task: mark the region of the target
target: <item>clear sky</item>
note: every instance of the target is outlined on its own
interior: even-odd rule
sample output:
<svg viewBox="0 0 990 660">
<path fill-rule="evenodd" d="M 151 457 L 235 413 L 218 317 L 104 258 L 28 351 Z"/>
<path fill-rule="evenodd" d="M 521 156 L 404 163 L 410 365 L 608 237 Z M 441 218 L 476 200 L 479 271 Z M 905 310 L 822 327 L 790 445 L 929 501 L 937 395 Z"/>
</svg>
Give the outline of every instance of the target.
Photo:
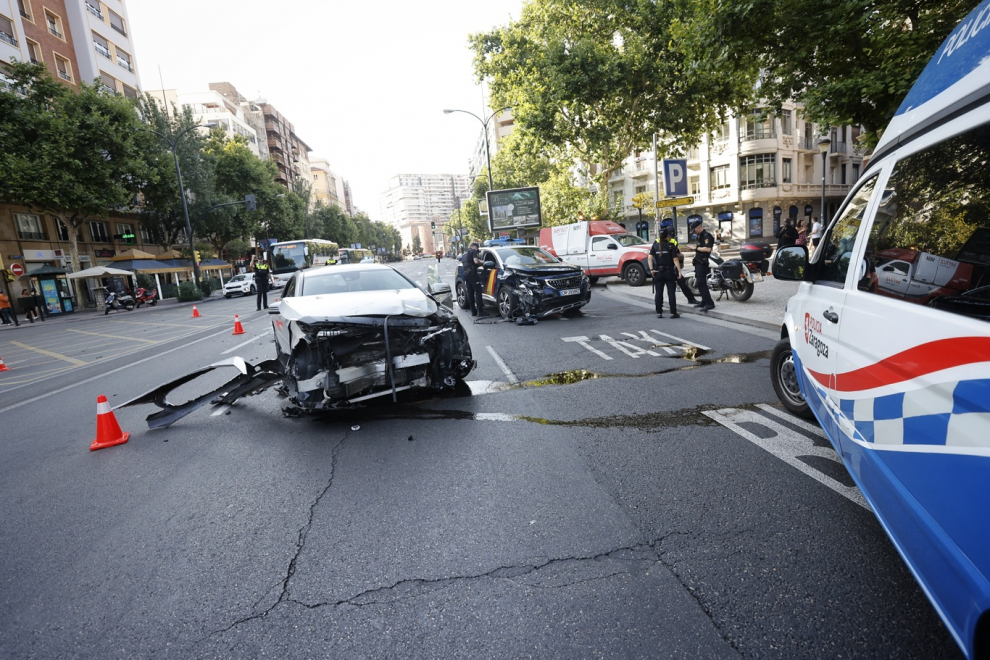
<svg viewBox="0 0 990 660">
<path fill-rule="evenodd" d="M 466 114 L 443 115 L 443 108 L 464 109 L 482 115 L 483 89 L 475 83 L 467 35 L 505 24 L 520 15 L 523 0 L 241 0 L 235 3 L 212 0 L 173 0 L 167 3 L 132 0 L 127 5 L 142 88 L 160 89 L 159 65 L 165 88 L 204 92 L 209 82 L 230 81 L 245 98 L 263 97 L 284 115 L 312 150 L 311 157 L 326 157 L 336 173 L 350 182 L 355 204 L 378 220 L 379 198 L 391 176 L 401 172 L 466 174 L 469 155 L 481 130 L 481 123 Z"/>
</svg>

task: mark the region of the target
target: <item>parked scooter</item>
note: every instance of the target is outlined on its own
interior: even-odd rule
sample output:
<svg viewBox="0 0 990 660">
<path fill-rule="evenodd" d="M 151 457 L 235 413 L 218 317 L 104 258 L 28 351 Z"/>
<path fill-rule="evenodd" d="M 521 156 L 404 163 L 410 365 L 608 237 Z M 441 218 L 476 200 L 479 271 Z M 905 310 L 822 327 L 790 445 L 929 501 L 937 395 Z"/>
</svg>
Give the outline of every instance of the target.
<svg viewBox="0 0 990 660">
<path fill-rule="evenodd" d="M 106 316 L 112 309 L 118 311 L 122 310 L 131 311 L 135 308 L 135 302 L 134 297 L 128 294 L 118 294 L 104 286 L 105 299 L 104 312 Z"/>
<path fill-rule="evenodd" d="M 136 307 L 140 308 L 141 305 L 146 303 L 150 306 L 155 306 L 158 301 L 157 290 L 155 289 L 147 290 L 143 288 L 138 288 L 136 292 Z"/>
<path fill-rule="evenodd" d="M 768 267 L 768 262 L 764 259 L 759 262 L 736 259 L 723 260 L 713 252 L 710 259 L 715 265 L 708 274 L 707 279 L 708 288 L 713 293 L 718 292 L 720 299 L 727 294 L 734 300 L 743 302 L 751 298 L 754 292 L 754 273 L 759 275 L 761 280 Z M 686 276 L 686 281 L 689 288 L 695 295 L 699 295 L 695 275 Z"/>
</svg>

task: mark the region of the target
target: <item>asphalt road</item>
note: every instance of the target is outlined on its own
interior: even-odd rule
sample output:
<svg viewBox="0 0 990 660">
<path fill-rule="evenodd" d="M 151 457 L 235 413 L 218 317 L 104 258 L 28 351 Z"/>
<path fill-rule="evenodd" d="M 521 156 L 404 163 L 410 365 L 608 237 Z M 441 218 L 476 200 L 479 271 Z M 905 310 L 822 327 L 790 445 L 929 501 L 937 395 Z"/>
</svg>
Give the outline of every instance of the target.
<svg viewBox="0 0 990 660">
<path fill-rule="evenodd" d="M 500 322 L 466 323 L 478 366 L 463 389 L 447 397 L 405 399 L 322 417 L 284 418 L 274 391 L 243 399 L 230 409 L 205 407 L 166 430 L 149 432 L 143 420 L 153 407 L 117 409 L 117 420 L 131 434 L 129 443 L 90 453 L 98 394 L 117 404 L 177 376 L 234 354 L 253 362 L 273 356 L 269 317 L 246 298 L 202 304 L 203 318 L 190 319 L 188 308 L 159 309 L 3 334 L 0 353 L 11 370 L 0 374 L 0 544 L 0 658 L 433 658 L 440 657 L 683 658 L 959 658 L 955 645 L 819 431 L 790 418 L 776 405 L 767 370 L 773 332 L 698 318 L 656 319 L 649 304 L 597 287 L 584 315 L 522 327 Z M 401 264 L 400 269 L 425 283 L 427 260 Z M 235 312 L 249 334 L 230 335 Z M 441 271 L 451 284 L 454 261 L 445 260 Z"/>
</svg>

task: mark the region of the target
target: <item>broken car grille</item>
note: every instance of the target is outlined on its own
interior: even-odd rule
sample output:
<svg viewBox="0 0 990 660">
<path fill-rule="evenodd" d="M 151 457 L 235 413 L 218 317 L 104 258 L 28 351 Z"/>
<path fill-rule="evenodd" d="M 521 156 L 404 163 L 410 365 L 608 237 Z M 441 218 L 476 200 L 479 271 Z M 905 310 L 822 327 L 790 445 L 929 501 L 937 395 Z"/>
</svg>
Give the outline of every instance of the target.
<svg viewBox="0 0 990 660">
<path fill-rule="evenodd" d="M 577 275 L 572 277 L 553 279 L 549 279 L 546 281 L 549 286 L 558 289 L 580 288 L 583 279 L 581 275 Z"/>
</svg>

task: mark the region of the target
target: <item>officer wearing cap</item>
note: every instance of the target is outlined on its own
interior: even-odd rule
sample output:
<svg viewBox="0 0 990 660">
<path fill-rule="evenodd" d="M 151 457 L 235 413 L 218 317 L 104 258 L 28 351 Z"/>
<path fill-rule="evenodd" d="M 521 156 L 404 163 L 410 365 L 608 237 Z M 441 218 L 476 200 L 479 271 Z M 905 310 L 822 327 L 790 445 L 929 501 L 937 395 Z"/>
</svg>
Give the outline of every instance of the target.
<svg viewBox="0 0 990 660">
<path fill-rule="evenodd" d="M 687 283 L 683 273 L 684 257 L 683 253 L 678 249 L 678 255 L 677 259 L 680 267 L 678 271 L 676 282 L 677 285 L 687 299 L 689 304 L 694 306 L 699 304 Z M 668 230 L 670 242 L 676 247 L 680 246 L 675 236 L 673 221 L 671 218 L 666 218 L 661 221 L 659 225 L 661 234 L 664 229 Z"/>
<path fill-rule="evenodd" d="M 466 290 L 466 296 L 468 300 L 472 316 L 489 316 L 484 311 L 481 282 L 476 268 L 483 265 L 480 255 L 478 242 L 472 242 L 463 260 L 463 273 Z"/>
<path fill-rule="evenodd" d="M 669 229 L 664 228 L 650 250 L 650 264 L 654 283 L 655 307 L 658 319 L 663 317 L 663 292 L 666 288 L 672 318 L 680 318 L 676 308 L 675 283 L 680 276 L 680 267 L 678 259 L 679 251 L 675 243 L 670 240 L 671 233 Z"/>
<path fill-rule="evenodd" d="M 701 219 L 694 219 L 689 224 L 689 229 L 697 238 L 697 244 L 693 261 L 695 268 L 695 274 L 696 284 L 702 301 L 694 305 L 704 311 L 713 310 L 715 306 L 708 288 L 707 277 L 710 271 L 710 259 L 715 243 L 715 237 L 705 229 Z"/>
</svg>

